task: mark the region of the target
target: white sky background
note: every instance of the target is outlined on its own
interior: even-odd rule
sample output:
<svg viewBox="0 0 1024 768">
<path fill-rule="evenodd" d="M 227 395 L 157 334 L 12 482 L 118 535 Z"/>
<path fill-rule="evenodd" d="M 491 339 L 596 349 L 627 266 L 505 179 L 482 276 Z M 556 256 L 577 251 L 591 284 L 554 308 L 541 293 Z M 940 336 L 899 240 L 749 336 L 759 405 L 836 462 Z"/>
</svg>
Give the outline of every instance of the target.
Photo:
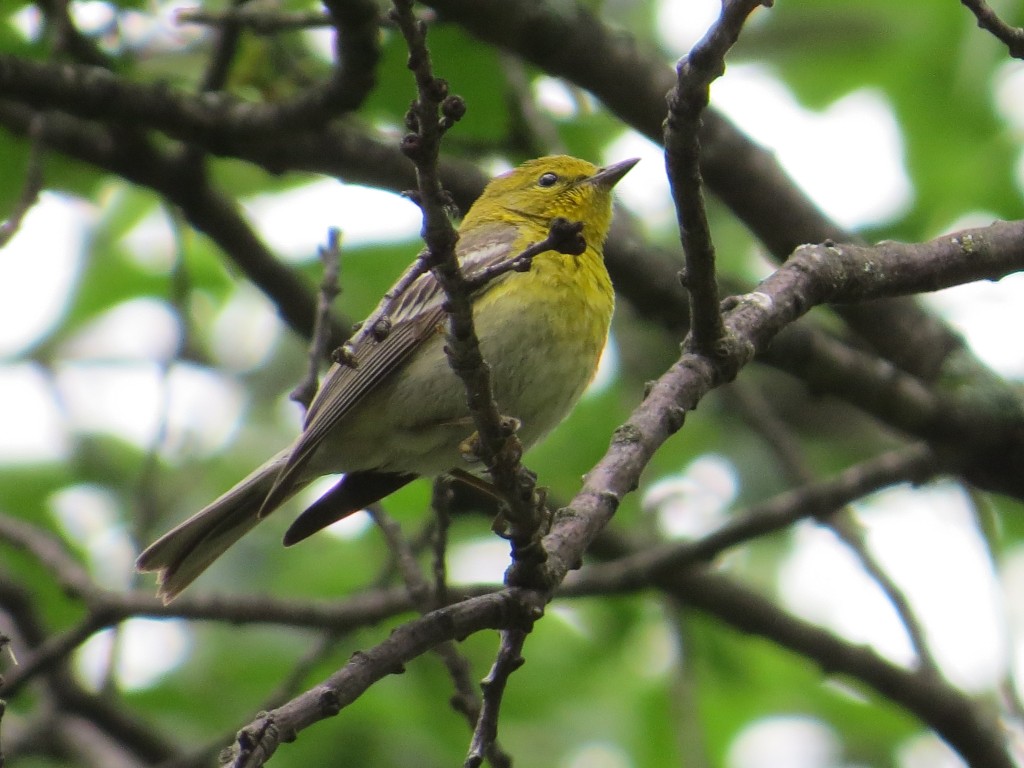
<svg viewBox="0 0 1024 768">
<path fill-rule="evenodd" d="M 166 409 L 169 451 L 215 452 L 232 439 L 245 398 L 233 383 L 210 372 L 172 362 L 180 334 L 172 314 L 157 301 L 138 300 L 118 308 L 70 343 L 54 380 L 20 357 L 59 323 L 81 266 L 89 228 L 103 213 L 90 203 L 46 192 L 0 258 L 0 465 L 63 460 L 73 431 L 110 431 L 143 447 L 153 442 Z M 940 484 L 916 491 L 897 489 L 871 498 L 857 510 L 876 554 L 919 607 L 937 657 L 951 680 L 971 691 L 992 690 L 1011 665 L 1024 665 L 1024 648 L 1010 648 L 1009 635 L 1024 636 L 1024 590 L 1024 550 L 1008 558 L 999 580 L 987 559 L 968 500 L 955 486 Z M 848 94 L 821 112 L 806 111 L 765 66 L 731 66 L 712 90 L 713 103 L 757 140 L 774 150 L 785 169 L 829 214 L 846 227 L 884 224 L 912 204 L 913 189 L 903 167 L 900 130 L 882 93 L 866 89 Z M 795 531 L 797 545 L 780 575 L 780 592 L 791 609 L 903 662 L 909 658 L 908 643 L 888 604 L 849 553 L 828 534 L 808 524 Z M 290 261 L 312 258 L 329 225 L 342 228 L 347 242 L 413 237 L 420 226 L 415 206 L 386 193 L 321 181 L 281 195 L 254 198 L 246 203 L 270 246 Z M 1003 329 L 1024 327 L 1024 277 L 942 291 L 927 300 L 963 333 L 981 358 L 1004 376 L 1024 380 L 1024 350 Z M 696 535 L 723 519 L 735 494 L 735 475 L 727 460 L 711 456 L 657 488 L 662 524 L 671 535 Z M 54 499 L 54 512 L 102 563 L 104 584 L 127 584 L 133 555 L 108 499 L 97 489 L 75 488 Z M 228 367 L 242 371 L 258 364 L 281 329 L 272 309 L 254 290 L 243 286 L 217 319 L 215 352 Z M 625 133 L 601 161 L 640 155 L 644 160 L 618 186 L 623 202 L 657 223 L 672 220 L 661 151 L 637 134 Z M 718 6 L 717 0 L 663 3 L 660 20 L 667 47 L 679 53 L 700 35 Z M 819 768 L 838 766 L 830 732 L 798 718 L 780 721 L 773 744 L 801 742 L 788 734 L 806 733 L 807 754 L 772 763 Z M 1012 127 L 1024 136 L 1024 64 L 1006 66 L 993 86 L 993 100 Z M 171 252 L 170 230 L 156 213 L 129 237 L 148 253 Z M 759 768 L 758 755 L 770 754 L 761 723 L 736 744 L 730 768 Z M 493 560 L 471 545 L 453 555 L 452 574 L 469 581 L 481 576 L 477 563 Z M 900 758 L 902 767 L 956 765 L 915 743 Z M 538 97 L 554 112 L 568 108 L 563 89 L 553 80 L 537 86 Z M 165 666 L 147 671 L 136 658 L 122 670 L 124 681 L 139 686 L 168 671 Z M 167 623 L 168 654 L 147 654 L 176 659 L 188 650 L 181 628 Z M 141 621 L 126 634 L 153 643 L 154 628 Z M 978 212 L 949 228 L 988 223 L 992 217 Z M 102 656 L 105 639 L 97 638 L 82 657 Z M 679 518 L 679 508 L 692 510 L 699 499 L 700 520 Z M 241 319 L 261 327 L 261 333 L 238 333 Z M 67 512 L 70 500 L 89 513 L 76 519 Z M 932 763 L 914 762 L 924 749 Z M 498 578 L 504 563 L 487 573 Z"/>
</svg>

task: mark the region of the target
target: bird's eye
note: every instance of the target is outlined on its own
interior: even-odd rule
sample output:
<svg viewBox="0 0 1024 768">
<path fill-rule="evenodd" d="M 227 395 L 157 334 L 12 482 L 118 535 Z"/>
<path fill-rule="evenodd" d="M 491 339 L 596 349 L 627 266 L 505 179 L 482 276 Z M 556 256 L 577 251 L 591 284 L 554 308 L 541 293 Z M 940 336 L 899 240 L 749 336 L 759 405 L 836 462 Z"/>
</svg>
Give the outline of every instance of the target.
<svg viewBox="0 0 1024 768">
<path fill-rule="evenodd" d="M 551 187 L 558 181 L 558 175 L 552 172 L 548 172 L 541 175 L 538 181 L 538 185 L 542 187 Z"/>
</svg>

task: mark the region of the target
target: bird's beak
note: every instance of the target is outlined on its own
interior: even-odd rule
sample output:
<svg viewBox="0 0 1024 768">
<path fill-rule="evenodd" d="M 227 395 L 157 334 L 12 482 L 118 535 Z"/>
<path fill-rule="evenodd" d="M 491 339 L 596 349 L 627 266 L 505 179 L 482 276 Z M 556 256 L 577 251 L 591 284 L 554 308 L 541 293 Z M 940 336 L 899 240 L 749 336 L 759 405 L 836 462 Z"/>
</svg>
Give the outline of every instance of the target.
<svg viewBox="0 0 1024 768">
<path fill-rule="evenodd" d="M 631 158 L 602 168 L 595 174 L 588 179 L 590 183 L 610 189 L 631 169 L 639 162 L 640 158 Z"/>
</svg>

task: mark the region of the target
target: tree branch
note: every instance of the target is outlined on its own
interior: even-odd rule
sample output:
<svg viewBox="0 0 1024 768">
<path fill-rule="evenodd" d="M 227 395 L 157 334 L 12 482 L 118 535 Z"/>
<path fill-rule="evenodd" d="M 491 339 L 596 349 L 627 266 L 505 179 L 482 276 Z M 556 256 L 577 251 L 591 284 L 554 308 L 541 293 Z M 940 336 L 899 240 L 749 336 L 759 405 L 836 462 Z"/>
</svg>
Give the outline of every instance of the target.
<svg viewBox="0 0 1024 768">
<path fill-rule="evenodd" d="M 978 27 L 987 31 L 1006 45 L 1012 58 L 1024 59 L 1024 29 L 1011 26 L 1002 20 L 985 0 L 961 0 L 962 4 L 974 14 L 977 20 Z"/>
<path fill-rule="evenodd" d="M 340 59 L 330 79 L 290 100 L 276 104 L 259 104 L 240 100 L 222 92 L 191 95 L 170 88 L 133 83 L 103 67 L 33 61 L 0 53 L 0 99 L 14 100 L 38 110 L 59 110 L 80 118 L 106 121 L 138 128 L 155 128 L 184 141 L 198 143 L 214 153 L 225 137 L 285 132 L 296 127 L 308 129 L 360 106 L 375 83 L 375 68 L 380 56 L 378 44 L 379 22 L 375 3 L 368 0 L 349 2 L 328 0 L 327 5 L 338 28 L 337 51 Z"/>
<path fill-rule="evenodd" d="M 802 519 L 811 518 L 826 520 L 847 504 L 879 489 L 904 482 L 921 483 L 936 475 L 940 468 L 935 456 L 924 446 L 917 445 L 895 450 L 852 466 L 831 479 L 807 483 L 790 491 L 784 492 L 733 517 L 718 529 L 694 541 L 676 542 L 648 547 L 627 557 L 621 557 L 607 563 L 586 566 L 577 574 L 572 574 L 565 580 L 565 588 L 575 595 L 583 584 L 593 594 L 636 590 L 651 582 L 686 568 L 709 561 L 729 548 L 784 529 Z"/>
<path fill-rule="evenodd" d="M 638 485 L 640 474 L 657 448 L 683 425 L 684 418 L 711 389 L 729 380 L 787 326 L 818 304 L 877 298 L 921 290 L 924 283 L 932 290 L 966 279 L 996 279 L 1024 268 L 1024 222 L 999 223 L 983 230 L 968 230 L 918 245 L 885 243 L 875 248 L 855 246 L 808 246 L 800 249 L 751 293 L 733 300 L 724 318 L 730 346 L 714 359 L 688 352 L 651 386 L 644 401 L 616 431 L 607 454 L 588 473 L 583 487 L 566 511 L 561 512 L 543 543 L 549 555 L 547 566 L 550 582 L 559 584 L 568 570 L 576 567 L 588 545 L 611 518 L 623 497 Z M 1020 442 L 1022 414 L 1019 405 L 1015 413 L 1005 414 L 1007 428 L 995 435 L 977 435 L 1003 448 L 1009 439 L 1020 448 L 1012 459 L 1018 469 L 1004 479 L 1024 478 L 1024 448 Z M 959 461 L 972 459 L 961 455 Z"/>
<path fill-rule="evenodd" d="M 381 509 L 379 504 L 372 505 L 368 510 L 384 536 L 412 601 L 421 615 L 442 606 L 439 592 L 434 591 L 420 570 L 411 547 L 396 522 Z M 466 717 L 471 729 L 480 715 L 481 706 L 470 679 L 470 663 L 453 642 L 448 639 L 431 649 L 443 662 L 453 683 L 455 691 L 450 700 L 452 707 Z M 497 767 L 511 765 L 511 760 L 493 739 L 487 746 L 487 752 L 492 764 Z"/>
<path fill-rule="evenodd" d="M 340 292 L 341 233 L 337 228 L 331 228 L 328 233 L 327 245 L 320 246 L 318 250 L 323 270 L 323 275 L 317 297 L 317 305 L 307 360 L 308 364 L 305 378 L 291 391 L 289 398 L 301 404 L 306 411 L 318 391 L 320 366 L 328 357 L 331 339 L 331 311 L 334 300 Z"/>
<path fill-rule="evenodd" d="M 939 668 L 927 641 L 924 628 L 905 593 L 889 575 L 870 550 L 863 534 L 863 529 L 848 502 L 844 502 L 841 508 L 837 507 L 836 512 L 827 518 L 819 518 L 857 556 L 868 575 L 873 578 L 892 604 L 904 626 L 921 666 L 936 674 Z M 783 470 L 791 482 L 806 484 L 814 482 L 815 476 L 799 445 L 793 432 L 777 414 L 769 402 L 758 393 L 737 383 L 730 391 L 744 418 L 771 447 Z M 906 478 L 916 485 L 925 482 L 929 477 L 921 475 Z M 936 469 L 938 462 L 931 462 Z"/>
<path fill-rule="evenodd" d="M 496 593 L 466 600 L 458 604 L 439 609 L 396 628 L 384 641 L 364 652 L 357 652 L 344 667 L 316 687 L 291 700 L 288 704 L 266 713 L 240 731 L 228 764 L 235 768 L 256 768 L 268 760 L 283 740 L 291 739 L 301 730 L 327 717 L 333 716 L 354 701 L 378 679 L 402 671 L 403 665 L 445 641 L 459 639 L 481 630 L 515 626 L 530 626 L 543 612 L 543 601 L 536 593 L 514 589 L 506 589 Z"/>
<path fill-rule="evenodd" d="M 654 141 L 661 141 L 665 94 L 674 84 L 673 73 L 658 56 L 646 53 L 634 39 L 607 25 L 581 4 L 554 6 L 541 0 L 424 0 L 448 20 L 459 24 L 480 39 L 513 52 L 554 76 L 561 77 L 594 93 L 613 114 Z M 749 139 L 719 112 L 709 108 L 703 115 L 701 171 L 709 188 L 748 226 L 780 262 L 801 244 L 827 241 L 851 242 L 855 236 L 827 218 L 785 173 L 772 153 Z M 947 363 L 984 377 L 984 367 L 965 349 L 962 339 L 909 298 L 876 302 L 868 309 L 856 305 L 842 309 L 844 320 L 879 352 L 909 372 L 931 381 L 938 379 Z"/>
<path fill-rule="evenodd" d="M 437 171 L 441 135 L 466 111 L 462 99 L 447 94 L 447 83 L 434 77 L 425 41 L 426 23 L 416 21 L 411 9 L 411 0 L 395 0 L 393 17 L 405 37 L 410 54 L 409 65 L 415 75 L 418 96 L 410 108 L 407 120 L 414 131 L 403 139 L 403 150 L 416 165 L 420 204 L 424 214 L 423 236 L 426 243 L 430 267 L 445 293 L 448 327 L 446 351 L 451 367 L 465 386 L 469 409 L 476 432 L 473 447 L 475 453 L 485 464 L 495 486 L 509 503 L 504 519 L 508 523 L 507 537 L 512 544 L 513 572 L 527 578 L 533 567 L 543 561 L 544 554 L 538 545 L 544 514 L 542 500 L 537 492 L 535 475 L 521 465 L 522 446 L 515 434 L 515 425 L 500 414 L 493 397 L 490 370 L 481 353 L 474 322 L 470 284 L 462 273 L 455 252 L 457 235 L 446 213 L 452 199 L 443 190 Z"/>
<path fill-rule="evenodd" d="M 819 665 L 826 675 L 843 675 L 866 685 L 888 700 L 894 702 L 928 725 L 966 760 L 972 768 L 1011 768 L 1014 764 L 1009 756 L 1002 726 L 988 714 L 983 703 L 977 702 L 927 669 L 912 671 L 889 662 L 867 647 L 849 642 L 828 631 L 793 616 L 760 595 L 727 576 L 714 573 L 705 567 L 682 566 L 649 573 L 650 581 L 635 580 L 629 571 L 616 568 L 614 562 L 586 569 L 566 584 L 559 596 L 604 595 L 617 590 L 617 585 L 605 575 L 616 571 L 629 583 L 620 585 L 627 592 L 653 586 L 689 606 L 694 607 L 741 632 L 761 637 Z M 642 557 L 642 552 L 618 537 L 606 536 L 606 542 L 616 555 L 627 560 Z"/>
<path fill-rule="evenodd" d="M 710 84 L 725 72 L 724 58 L 737 39 L 748 15 L 761 4 L 770 5 L 770 0 L 724 0 L 720 16 L 706 34 L 677 65 L 677 82 L 667 95 L 668 113 L 664 126 L 665 163 L 675 205 L 680 237 L 686 260 L 686 270 L 681 276 L 690 296 L 691 324 L 689 341 L 698 353 L 711 354 L 724 333 L 719 304 L 719 296 L 715 267 L 715 251 L 704 203 L 700 140 L 701 117 L 709 102 Z"/>
<path fill-rule="evenodd" d="M 914 672 L 890 664 L 869 648 L 845 642 L 831 633 L 786 613 L 761 596 L 723 577 L 699 570 L 689 570 L 662 578 L 657 585 L 684 602 L 716 617 L 742 632 L 763 637 L 816 663 L 826 675 L 844 675 L 866 684 L 882 696 L 911 712 L 935 731 L 973 768 L 1013 768 L 1015 762 L 1009 757 L 1001 725 L 985 714 L 981 705 L 938 677 L 926 672 Z"/>
<path fill-rule="evenodd" d="M 180 163 L 173 153 L 162 152 L 141 139 L 123 134 L 114 135 L 107 129 L 63 115 L 49 115 L 45 124 L 45 139 L 49 147 L 118 175 L 133 183 L 153 190 L 181 209 L 190 224 L 211 238 L 274 303 L 285 322 L 306 339 L 312 336 L 315 301 L 314 294 L 296 274 L 278 261 L 241 215 L 235 203 L 213 188 L 199 166 Z M 0 100 L 0 122 L 22 133 L 27 132 L 36 113 L 26 107 Z M 332 327 L 332 343 L 338 344 L 350 334 L 336 322 Z"/>
<path fill-rule="evenodd" d="M 494 750 L 497 743 L 498 721 L 502 699 L 508 680 L 512 673 L 525 663 L 521 653 L 528 633 L 521 629 L 502 629 L 500 649 L 488 675 L 483 682 L 483 705 L 480 710 L 467 758 L 464 762 L 464 768 L 478 768 Z"/>
<path fill-rule="evenodd" d="M 287 11 L 278 9 L 272 10 L 262 7 L 242 6 L 229 8 L 222 11 L 208 11 L 199 7 L 179 9 L 175 16 L 177 22 L 183 24 L 195 24 L 218 27 L 229 25 L 236 25 L 261 35 L 271 35 L 290 30 L 317 28 L 331 25 L 331 18 L 321 11 Z"/>
</svg>

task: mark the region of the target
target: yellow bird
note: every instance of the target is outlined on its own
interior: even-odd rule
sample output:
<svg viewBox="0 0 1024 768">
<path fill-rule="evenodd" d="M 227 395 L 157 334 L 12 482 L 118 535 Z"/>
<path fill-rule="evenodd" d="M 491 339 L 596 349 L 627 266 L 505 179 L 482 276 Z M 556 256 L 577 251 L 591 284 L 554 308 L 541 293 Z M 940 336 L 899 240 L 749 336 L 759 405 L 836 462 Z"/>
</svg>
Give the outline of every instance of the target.
<svg viewBox="0 0 1024 768">
<path fill-rule="evenodd" d="M 449 366 L 444 350 L 444 291 L 428 271 L 412 281 L 389 307 L 390 330 L 385 336 L 363 326 L 350 342 L 350 360 L 333 364 L 309 409 L 302 432 L 292 446 L 278 454 L 213 502 L 152 544 L 137 558 L 140 571 L 158 571 L 159 595 L 170 602 L 241 536 L 310 482 L 327 474 L 345 473 L 336 485 L 296 519 L 284 537 L 287 546 L 389 494 L 419 476 L 435 476 L 454 469 L 469 469 L 459 447 L 474 431 L 463 386 Z M 615 300 L 603 259 L 603 247 L 612 219 L 612 188 L 638 161 L 631 159 L 603 168 L 566 155 L 533 159 L 491 181 L 460 223 L 456 253 L 464 274 L 471 276 L 510 259 L 547 237 L 554 218 L 583 223 L 584 252 L 576 256 L 548 250 L 535 257 L 528 272 L 508 271 L 480 287 L 472 298 L 474 322 L 484 358 L 491 367 L 493 393 L 501 414 L 519 420 L 518 435 L 526 449 L 535 444 L 566 417 L 594 376 L 607 336 Z"/>
</svg>

